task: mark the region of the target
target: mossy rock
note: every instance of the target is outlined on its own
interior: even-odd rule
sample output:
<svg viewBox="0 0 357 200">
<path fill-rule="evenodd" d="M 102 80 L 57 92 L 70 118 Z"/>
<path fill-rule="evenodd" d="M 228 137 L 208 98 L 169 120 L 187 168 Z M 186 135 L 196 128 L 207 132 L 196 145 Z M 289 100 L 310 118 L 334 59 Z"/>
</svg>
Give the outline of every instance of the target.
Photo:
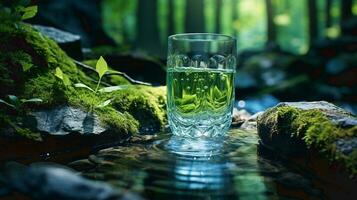
<svg viewBox="0 0 357 200">
<path fill-rule="evenodd" d="M 274 107 L 269 109 L 259 116 L 257 121 L 258 131 L 262 144 L 266 147 L 275 151 L 286 157 L 305 157 L 312 152 L 317 151 L 323 157 L 342 166 L 352 175 L 357 174 L 357 118 L 350 113 L 328 102 L 321 101 L 319 102 L 303 102 L 281 103 Z"/>
<path fill-rule="evenodd" d="M 80 109 L 87 112 L 92 112 L 98 116 L 103 125 L 111 127 L 111 130 L 115 130 L 120 134 L 135 134 L 142 130 L 149 129 L 153 131 L 157 131 L 164 127 L 165 121 L 165 89 L 146 86 L 140 86 L 132 85 L 124 80 L 126 79 L 119 76 L 113 82 L 117 84 L 125 84 L 126 87 L 122 90 L 110 93 L 96 94 L 92 93 L 87 90 L 73 87 L 73 83 L 81 82 L 95 89 L 96 82 L 73 62 L 58 46 L 55 42 L 40 33 L 29 24 L 20 23 L 16 26 L 8 26 L 0 28 L 0 98 L 5 98 L 6 95 L 12 94 L 24 99 L 39 98 L 44 102 L 31 104 L 24 106 L 21 114 L 13 111 L 1 103 L 0 108 L 0 121 L 2 127 L 17 128 L 20 130 L 28 130 L 20 124 L 22 124 L 22 116 L 34 112 L 53 108 L 65 105 Z M 57 78 L 54 74 L 57 67 L 61 69 L 70 79 L 71 85 L 65 86 L 61 80 Z M 106 107 L 100 108 L 95 107 L 108 99 L 112 99 L 112 103 Z M 6 122 L 12 121 L 16 121 L 10 124 Z"/>
</svg>

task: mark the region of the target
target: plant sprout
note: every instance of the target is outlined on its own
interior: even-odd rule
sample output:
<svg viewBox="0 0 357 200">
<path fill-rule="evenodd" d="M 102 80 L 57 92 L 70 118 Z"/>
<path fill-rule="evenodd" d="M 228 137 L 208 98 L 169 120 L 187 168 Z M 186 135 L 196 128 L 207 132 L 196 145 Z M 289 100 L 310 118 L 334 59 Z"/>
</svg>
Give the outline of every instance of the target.
<svg viewBox="0 0 357 200">
<path fill-rule="evenodd" d="M 97 93 L 107 93 L 116 91 L 122 89 L 123 89 L 127 86 L 112 86 L 106 87 L 99 89 L 102 81 L 102 79 L 106 73 L 110 71 L 108 67 L 107 63 L 101 55 L 96 64 L 95 72 L 96 71 L 98 75 L 98 78 L 95 89 L 83 83 L 76 83 L 73 85 L 77 88 L 83 88 L 88 90 L 97 95 L 99 94 Z M 71 85 L 70 79 L 69 79 L 67 75 L 63 73 L 61 69 L 57 67 L 55 72 L 55 76 L 62 80 L 62 81 L 66 87 L 67 86 Z M 105 101 L 96 106 L 96 107 L 101 108 L 106 106 L 110 104 L 112 100 L 110 99 L 109 99 Z"/>
<path fill-rule="evenodd" d="M 37 98 L 27 99 L 19 99 L 17 96 L 13 95 L 7 95 L 8 101 L 6 101 L 2 99 L 0 99 L 0 103 L 4 104 L 9 107 L 17 111 L 20 111 L 24 104 L 31 103 L 37 103 L 42 102 L 42 99 Z"/>
</svg>

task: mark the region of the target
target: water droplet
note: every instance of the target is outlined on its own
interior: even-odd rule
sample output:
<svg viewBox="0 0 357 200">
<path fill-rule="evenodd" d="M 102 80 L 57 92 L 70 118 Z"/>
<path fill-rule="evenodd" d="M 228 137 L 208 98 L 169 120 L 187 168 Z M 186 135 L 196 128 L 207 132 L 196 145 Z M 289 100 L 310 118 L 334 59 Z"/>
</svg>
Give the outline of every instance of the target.
<svg viewBox="0 0 357 200">
<path fill-rule="evenodd" d="M 181 77 L 181 81 L 184 81 L 183 77 L 182 79 Z"/>
<path fill-rule="evenodd" d="M 204 86 L 204 89 L 208 89 L 208 86 Z"/>
<path fill-rule="evenodd" d="M 187 78 L 186 81 L 189 81 L 191 79 Z"/>
<path fill-rule="evenodd" d="M 195 82 L 198 80 L 196 79 L 192 80 Z"/>
<path fill-rule="evenodd" d="M 189 86 L 188 85 L 187 90 L 190 90 L 192 88 Z"/>
</svg>

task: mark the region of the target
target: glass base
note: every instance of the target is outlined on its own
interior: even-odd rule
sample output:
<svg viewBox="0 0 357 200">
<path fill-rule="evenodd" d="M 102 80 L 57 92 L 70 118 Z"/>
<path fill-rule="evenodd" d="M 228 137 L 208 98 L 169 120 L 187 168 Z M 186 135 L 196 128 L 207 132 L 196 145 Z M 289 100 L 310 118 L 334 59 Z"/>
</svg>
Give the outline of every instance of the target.
<svg viewBox="0 0 357 200">
<path fill-rule="evenodd" d="M 199 118 L 193 119 L 182 118 L 176 115 L 168 113 L 169 123 L 172 133 L 177 136 L 196 138 L 197 137 L 214 137 L 221 136 L 225 135 L 228 131 L 231 124 L 232 118 L 230 113 L 226 115 L 217 117 L 210 117 L 206 119 Z"/>
</svg>

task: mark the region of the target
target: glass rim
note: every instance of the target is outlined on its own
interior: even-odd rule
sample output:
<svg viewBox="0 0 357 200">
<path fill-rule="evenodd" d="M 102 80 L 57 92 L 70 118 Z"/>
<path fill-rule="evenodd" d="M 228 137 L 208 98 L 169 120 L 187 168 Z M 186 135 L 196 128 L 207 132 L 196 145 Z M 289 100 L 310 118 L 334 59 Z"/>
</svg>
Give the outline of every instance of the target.
<svg viewBox="0 0 357 200">
<path fill-rule="evenodd" d="M 177 41 L 199 42 L 233 42 L 237 39 L 235 37 L 223 34 L 213 33 L 182 33 L 178 34 L 171 35 L 167 38 L 170 40 Z M 210 38 L 206 36 L 211 36 L 215 38 Z"/>
</svg>

